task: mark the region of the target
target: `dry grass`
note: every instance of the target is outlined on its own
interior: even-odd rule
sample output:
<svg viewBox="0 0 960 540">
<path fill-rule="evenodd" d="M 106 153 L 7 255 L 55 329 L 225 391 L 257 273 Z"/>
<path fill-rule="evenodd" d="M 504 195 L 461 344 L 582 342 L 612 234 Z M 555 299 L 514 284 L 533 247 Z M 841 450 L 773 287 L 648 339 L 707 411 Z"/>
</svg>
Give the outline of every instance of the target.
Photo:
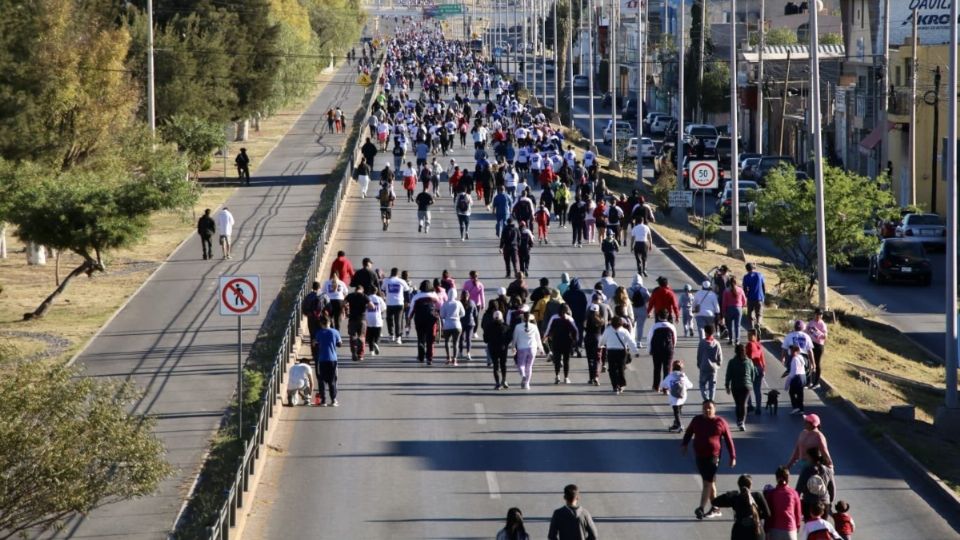
<svg viewBox="0 0 960 540">
<path fill-rule="evenodd" d="M 216 208 L 231 196 L 236 188 L 216 186 L 215 180 L 223 176 L 222 160 L 215 160 L 212 169 L 201 174 L 206 186 L 193 211 L 185 214 L 166 212 L 153 216 L 147 238 L 132 249 L 120 250 L 106 254 L 107 273 L 75 278 L 43 319 L 22 321 L 23 314 L 34 310 L 56 287 L 54 259 L 48 259 L 47 266 L 28 266 L 21 242 L 8 229 L 9 258 L 0 260 L 0 338 L 0 359 L 27 359 L 43 357 L 64 362 L 79 350 L 122 304 L 136 291 L 187 236 L 194 234 L 195 220 L 203 208 Z M 230 143 L 230 156 L 235 155 L 241 145 L 246 147 L 252 158 L 251 170 L 255 171 L 262 160 L 290 129 L 308 104 L 312 102 L 333 74 L 323 74 L 315 91 L 300 102 L 263 121 L 259 133 L 251 128 L 249 141 Z M 65 253 L 61 259 L 61 277 L 81 262 L 74 254 Z M 227 163 L 231 182 L 235 180 L 232 158 Z"/>
</svg>

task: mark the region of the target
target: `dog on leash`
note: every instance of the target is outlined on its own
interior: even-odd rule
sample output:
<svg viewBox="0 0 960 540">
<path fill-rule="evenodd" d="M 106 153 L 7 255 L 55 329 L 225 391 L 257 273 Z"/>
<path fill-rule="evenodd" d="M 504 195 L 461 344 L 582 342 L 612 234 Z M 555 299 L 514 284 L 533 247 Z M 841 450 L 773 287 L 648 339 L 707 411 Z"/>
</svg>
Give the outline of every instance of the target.
<svg viewBox="0 0 960 540">
<path fill-rule="evenodd" d="M 769 414 L 773 415 L 777 415 L 778 409 L 778 404 L 780 391 L 773 389 L 768 391 L 766 395 L 766 401 L 765 408 Z"/>
</svg>

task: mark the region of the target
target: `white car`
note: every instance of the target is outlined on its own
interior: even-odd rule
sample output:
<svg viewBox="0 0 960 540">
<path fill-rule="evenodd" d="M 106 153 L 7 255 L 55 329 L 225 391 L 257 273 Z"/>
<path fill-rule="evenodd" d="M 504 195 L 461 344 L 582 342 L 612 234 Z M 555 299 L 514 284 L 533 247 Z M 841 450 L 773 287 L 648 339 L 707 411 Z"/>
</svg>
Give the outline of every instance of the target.
<svg viewBox="0 0 960 540">
<path fill-rule="evenodd" d="M 717 143 L 718 131 L 715 126 L 704 124 L 689 124 L 684 131 L 686 137 L 699 139 L 703 141 L 704 147 L 711 150 L 715 148 Z"/>
<path fill-rule="evenodd" d="M 650 125 L 650 134 L 664 134 L 667 127 L 674 119 L 672 116 L 660 115 L 653 119 Z"/>
<path fill-rule="evenodd" d="M 634 129 L 630 122 L 622 120 L 617 120 L 616 127 L 618 139 L 624 139 L 634 135 Z M 611 143 L 613 136 L 613 125 L 611 119 L 607 124 L 603 131 L 603 142 L 608 144 Z"/>
<path fill-rule="evenodd" d="M 656 154 L 656 150 L 653 140 L 647 137 L 635 138 L 637 137 L 631 137 L 624 151 L 629 158 L 636 159 L 638 154 L 638 146 L 639 148 L 639 154 L 642 159 L 652 159 Z"/>
<path fill-rule="evenodd" d="M 907 241 L 921 243 L 929 247 L 933 247 L 944 249 L 946 245 L 946 229 L 939 215 L 930 213 L 912 213 L 904 216 L 901 224 L 896 228 L 895 232 L 896 238 L 901 238 Z"/>
</svg>

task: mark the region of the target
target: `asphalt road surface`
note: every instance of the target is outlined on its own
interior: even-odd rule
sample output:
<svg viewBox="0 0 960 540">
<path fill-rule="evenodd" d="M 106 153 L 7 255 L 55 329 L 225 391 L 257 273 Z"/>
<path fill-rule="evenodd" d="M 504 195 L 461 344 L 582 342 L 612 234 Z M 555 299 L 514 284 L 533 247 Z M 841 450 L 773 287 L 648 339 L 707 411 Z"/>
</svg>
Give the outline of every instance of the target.
<svg viewBox="0 0 960 540">
<path fill-rule="evenodd" d="M 194 234 L 156 272 L 148 282 L 91 343 L 77 361 L 87 376 L 129 378 L 146 392 L 133 411 L 157 418 L 156 432 L 166 445 L 167 459 L 178 469 L 173 477 L 162 483 L 156 495 L 108 505 L 70 522 L 59 532 L 45 537 L 67 538 L 166 539 L 204 458 L 209 442 L 236 390 L 236 319 L 218 316 L 217 288 L 219 275 L 261 275 L 261 298 L 276 298 L 287 268 L 301 241 L 306 222 L 318 204 L 328 174 L 334 166 L 347 136 L 326 133 L 325 110 L 339 104 L 350 117 L 364 95 L 354 86 L 355 66 L 343 66 L 269 156 L 251 156 L 263 161 L 249 185 L 240 188 L 226 203 L 235 217 L 233 260 L 221 260 L 216 246 L 214 260 L 202 260 L 199 240 Z M 264 300 L 259 316 L 243 317 L 245 354 L 270 308 L 269 300 Z"/>
<path fill-rule="evenodd" d="M 521 507 L 533 538 L 544 538 L 552 510 L 561 505 L 562 486 L 573 481 L 581 487 L 583 505 L 593 513 L 603 538 L 729 538 L 730 511 L 720 520 L 699 522 L 692 516 L 701 490 L 692 457 L 680 456 L 680 436 L 666 431 L 672 419 L 666 397 L 650 391 L 650 358 L 644 353 L 630 365 L 627 393 L 614 396 L 603 374 L 600 387 L 587 386 L 586 361 L 574 358 L 570 385 L 553 385 L 553 368 L 539 357 L 530 391 L 520 390 L 517 372 L 508 373 L 509 391 L 494 391 L 492 375 L 483 363 L 482 342 L 474 340 L 474 361 L 457 367 L 419 365 L 415 359 L 415 343 L 381 345 L 384 354 L 351 364 L 346 346 L 341 349 L 339 408 L 298 407 L 284 410 L 243 537 L 249 539 L 334 538 L 492 538 L 501 527 L 508 507 Z M 476 206 L 469 241 L 461 242 L 450 197 L 438 200 L 429 234 L 417 234 L 415 207 L 400 197 L 389 232 L 381 231 L 377 201 L 357 198 L 355 187 L 332 248 L 344 250 L 355 263 L 370 256 L 378 269 L 408 269 L 415 284 L 448 268 L 460 285 L 470 269 L 477 269 L 489 292 L 506 285 L 490 214 Z M 915 489 L 920 489 L 883 456 L 852 422 L 808 393 L 808 411 L 820 412 L 837 468 L 839 495 L 851 503 L 860 539 L 956 539 L 957 531 Z M 737 468 L 721 467 L 720 490 L 734 489 L 737 475 L 750 472 L 758 488 L 772 482 L 775 468 L 787 460 L 802 422 L 789 414 L 782 400 L 780 416 L 750 416 L 747 433 L 734 433 L 738 454 Z M 534 250 L 530 282 L 546 275 L 554 285 L 563 271 L 579 277 L 588 288 L 599 278 L 603 260 L 596 244 L 577 249 L 569 245 L 569 229 L 552 229 L 553 244 Z M 649 281 L 662 274 L 676 287 L 692 281 L 656 250 L 649 261 Z M 682 339 L 677 356 L 685 360 L 692 380 L 697 380 L 693 339 Z M 628 283 L 633 265 L 628 253 L 620 253 L 618 281 Z M 732 400 L 721 391 L 719 412 L 732 422 Z M 685 409 L 685 421 L 700 408 L 696 391 Z M 472 167 L 471 153 L 457 148 L 457 162 Z M 772 387 L 782 386 L 775 366 L 766 378 Z"/>
</svg>

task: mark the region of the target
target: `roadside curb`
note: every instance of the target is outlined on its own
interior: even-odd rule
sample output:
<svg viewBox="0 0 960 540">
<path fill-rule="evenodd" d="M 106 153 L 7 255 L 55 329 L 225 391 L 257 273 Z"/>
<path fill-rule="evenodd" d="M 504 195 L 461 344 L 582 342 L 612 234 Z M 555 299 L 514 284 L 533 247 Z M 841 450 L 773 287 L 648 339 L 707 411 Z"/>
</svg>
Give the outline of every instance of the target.
<svg viewBox="0 0 960 540">
<path fill-rule="evenodd" d="M 935 474 L 930 471 L 887 433 L 882 433 L 881 438 L 884 445 L 892 452 L 894 459 L 886 458 L 897 470 L 905 465 L 909 470 L 930 492 L 942 504 L 951 508 L 960 516 L 960 497 Z M 704 280 L 708 277 L 688 258 L 671 244 L 652 227 L 651 228 L 654 244 L 675 264 L 684 272 L 695 277 L 699 280 Z M 866 425 L 871 423 L 869 417 L 851 401 L 838 393 L 835 387 L 821 377 L 822 390 L 817 391 L 818 396 L 827 406 L 832 404 L 825 398 L 828 391 L 836 395 L 841 410 L 859 424 Z M 779 343 L 779 339 L 772 339 L 772 343 Z"/>
</svg>

